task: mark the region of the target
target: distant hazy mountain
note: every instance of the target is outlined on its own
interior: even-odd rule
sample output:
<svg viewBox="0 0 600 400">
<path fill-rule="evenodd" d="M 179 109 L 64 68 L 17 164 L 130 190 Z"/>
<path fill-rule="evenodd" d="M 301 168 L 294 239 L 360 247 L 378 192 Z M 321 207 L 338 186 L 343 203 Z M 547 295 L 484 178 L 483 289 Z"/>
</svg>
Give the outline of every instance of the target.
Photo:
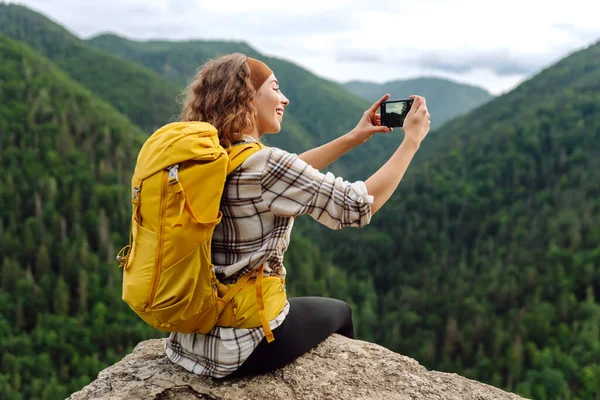
<svg viewBox="0 0 600 400">
<path fill-rule="evenodd" d="M 430 77 L 406 80 L 397 80 L 380 84 L 362 81 L 351 81 L 341 85 L 347 90 L 369 101 L 376 101 L 382 94 L 390 93 L 392 99 L 402 99 L 414 94 L 422 95 L 426 97 L 428 107 L 432 116 L 432 128 L 439 127 L 445 122 L 459 115 L 464 114 L 494 98 L 489 92 L 482 88 L 475 86 L 458 83 L 450 80 Z"/>
</svg>

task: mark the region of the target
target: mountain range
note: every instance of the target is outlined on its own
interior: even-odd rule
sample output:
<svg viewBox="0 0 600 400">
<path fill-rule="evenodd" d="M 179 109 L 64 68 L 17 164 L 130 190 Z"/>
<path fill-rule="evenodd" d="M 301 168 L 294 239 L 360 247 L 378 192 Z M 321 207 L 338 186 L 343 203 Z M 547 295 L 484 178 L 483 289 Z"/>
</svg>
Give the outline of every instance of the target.
<svg viewBox="0 0 600 400">
<path fill-rule="evenodd" d="M 425 97 L 432 116 L 431 124 L 432 130 L 441 127 L 445 122 L 474 109 L 491 100 L 493 96 L 486 90 L 476 86 L 464 84 L 436 77 L 421 77 L 423 78 L 390 81 L 380 84 L 362 81 L 351 81 L 343 84 L 344 89 L 370 102 L 374 102 L 380 98 L 382 93 L 389 93 L 392 99 L 406 99 L 411 95 L 418 94 Z"/>
<path fill-rule="evenodd" d="M 397 192 L 365 229 L 332 232 L 300 217 L 286 259 L 289 295 L 324 295 L 344 299 L 352 305 L 357 335 L 414 358 L 430 369 L 453 372 L 532 398 L 558 399 L 593 398 L 600 390 L 600 204 L 600 42 L 565 57 L 505 95 L 465 106 L 427 137 Z M 136 42 L 105 34 L 85 42 L 44 16 L 26 7 L 1 3 L 0 8 L 0 172 L 0 391 L 10 398 L 64 398 L 85 385 L 105 366 L 114 363 L 141 340 L 161 335 L 140 322 L 120 298 L 121 273 L 113 258 L 129 233 L 129 181 L 140 145 L 154 129 L 177 118 L 179 93 L 195 70 L 206 59 L 237 50 L 264 60 L 274 69 L 291 103 L 282 132 L 268 142 L 297 153 L 330 140 L 351 129 L 369 105 L 367 90 L 359 97 L 345 85 L 322 79 L 288 61 L 262 55 L 243 42 Z M 335 163 L 331 171 L 352 179 L 365 179 L 379 167 L 401 141 L 401 132 L 376 136 Z M 479 89 L 441 81 L 427 99 L 471 99 Z M 403 97 L 414 89 L 407 87 L 391 94 Z"/>
</svg>

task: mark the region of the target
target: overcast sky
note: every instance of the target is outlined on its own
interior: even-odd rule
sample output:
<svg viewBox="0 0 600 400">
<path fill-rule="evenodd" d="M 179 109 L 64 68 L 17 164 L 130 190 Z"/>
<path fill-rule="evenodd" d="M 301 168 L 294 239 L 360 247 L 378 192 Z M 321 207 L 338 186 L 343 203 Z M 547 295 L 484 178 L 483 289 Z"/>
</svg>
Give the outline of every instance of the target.
<svg viewBox="0 0 600 400">
<path fill-rule="evenodd" d="M 209 39 L 245 41 L 262 53 L 292 61 L 320 76 L 341 82 L 356 79 L 376 82 L 425 76 L 439 76 L 481 86 L 496 94 L 507 91 L 536 72 L 574 51 L 600 40 L 600 0 L 555 1 L 521 0 L 486 1 L 482 0 L 432 0 L 428 1 L 380 0 L 296 0 L 292 1 L 234 0 L 215 1 L 191 0 L 21 0 L 16 2 L 43 13 L 81 38 L 88 38 L 98 34 L 110 32 L 132 39 Z"/>
</svg>

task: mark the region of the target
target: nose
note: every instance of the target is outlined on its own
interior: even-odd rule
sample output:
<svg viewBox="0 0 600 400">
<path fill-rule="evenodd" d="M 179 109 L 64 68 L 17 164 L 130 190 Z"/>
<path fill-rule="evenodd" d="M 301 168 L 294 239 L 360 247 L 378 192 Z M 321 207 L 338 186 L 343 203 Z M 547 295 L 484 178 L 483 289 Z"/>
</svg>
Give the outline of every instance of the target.
<svg viewBox="0 0 600 400">
<path fill-rule="evenodd" d="M 282 103 L 286 108 L 289 104 L 289 100 L 286 96 L 282 94 L 281 97 L 282 95 Z"/>
</svg>

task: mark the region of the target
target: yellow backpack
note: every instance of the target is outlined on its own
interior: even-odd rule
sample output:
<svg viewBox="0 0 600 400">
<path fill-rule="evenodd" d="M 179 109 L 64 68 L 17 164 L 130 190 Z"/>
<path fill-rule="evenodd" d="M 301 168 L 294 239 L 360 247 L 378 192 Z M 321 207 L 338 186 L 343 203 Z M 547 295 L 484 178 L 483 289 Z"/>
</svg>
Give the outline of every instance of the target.
<svg viewBox="0 0 600 400">
<path fill-rule="evenodd" d="M 189 333 L 208 333 L 215 325 L 242 328 L 263 327 L 268 341 L 274 340 L 268 322 L 279 314 L 285 305 L 286 297 L 284 281 L 278 277 L 263 277 L 263 266 L 239 279 L 236 284 L 228 285 L 219 282 L 215 275 L 211 261 L 211 240 L 214 229 L 221 219 L 220 202 L 227 176 L 264 145 L 257 143 L 248 143 L 232 146 L 229 155 L 220 144 L 216 128 L 206 122 L 176 122 L 164 126 L 149 137 L 140 151 L 132 181 L 132 213 L 130 245 L 121 250 L 117 258 L 123 268 L 123 300 L 148 324 L 162 331 Z"/>
</svg>

